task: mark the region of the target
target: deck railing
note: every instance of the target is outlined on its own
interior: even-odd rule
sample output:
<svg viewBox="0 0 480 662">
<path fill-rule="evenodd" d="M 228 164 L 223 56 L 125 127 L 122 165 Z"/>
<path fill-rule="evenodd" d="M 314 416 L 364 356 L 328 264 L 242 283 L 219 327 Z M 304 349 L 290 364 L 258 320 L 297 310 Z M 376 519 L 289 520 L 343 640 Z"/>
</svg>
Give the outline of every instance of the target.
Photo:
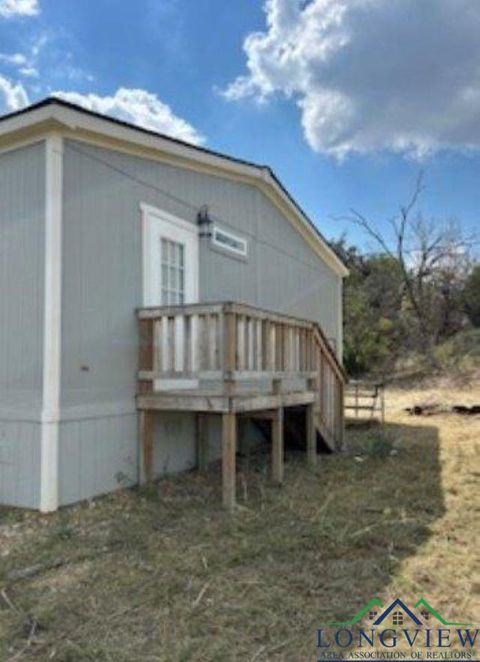
<svg viewBox="0 0 480 662">
<path fill-rule="evenodd" d="M 345 375 L 320 327 L 314 322 L 263 310 L 249 305 L 230 303 L 195 304 L 142 309 L 138 311 L 140 330 L 140 393 L 190 388 L 195 390 L 204 380 L 221 380 L 226 391 L 233 395 L 237 383 L 265 380 L 272 390 L 282 388 L 314 390 L 316 394 L 316 405 L 319 427 L 339 442 L 343 425 L 343 391 Z M 298 380 L 305 380 L 303 387 L 298 387 Z"/>
</svg>

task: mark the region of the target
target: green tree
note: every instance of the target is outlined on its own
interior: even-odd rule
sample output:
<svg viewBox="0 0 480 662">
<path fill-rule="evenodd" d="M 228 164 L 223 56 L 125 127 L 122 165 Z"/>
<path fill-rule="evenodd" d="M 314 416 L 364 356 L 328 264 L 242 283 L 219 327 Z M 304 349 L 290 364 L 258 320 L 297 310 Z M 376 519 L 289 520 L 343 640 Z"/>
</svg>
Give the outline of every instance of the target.
<svg viewBox="0 0 480 662">
<path fill-rule="evenodd" d="M 477 264 L 473 269 L 467 278 L 462 293 L 462 297 L 464 309 L 474 327 L 480 327 L 480 264 Z"/>
<path fill-rule="evenodd" d="M 400 266 L 395 258 L 384 255 L 362 256 L 356 247 L 347 245 L 346 238 L 343 236 L 331 245 L 349 269 L 350 273 L 344 284 L 344 362 L 348 372 L 353 376 L 360 376 L 367 373 L 384 371 L 395 361 L 403 332 L 400 316 L 402 304 L 402 278 Z"/>
</svg>

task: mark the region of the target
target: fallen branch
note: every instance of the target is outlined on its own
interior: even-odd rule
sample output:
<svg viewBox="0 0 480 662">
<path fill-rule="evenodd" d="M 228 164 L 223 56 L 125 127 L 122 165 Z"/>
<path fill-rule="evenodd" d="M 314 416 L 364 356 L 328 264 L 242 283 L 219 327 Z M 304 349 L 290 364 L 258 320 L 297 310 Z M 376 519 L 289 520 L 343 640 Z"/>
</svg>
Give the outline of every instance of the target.
<svg viewBox="0 0 480 662">
<path fill-rule="evenodd" d="M 480 414 L 480 405 L 474 405 L 470 406 L 462 405 L 444 406 L 437 404 L 426 404 L 422 405 L 415 405 L 404 409 L 411 415 L 421 416 L 422 415 L 448 414 L 471 415 L 476 415 Z"/>
<path fill-rule="evenodd" d="M 66 559 L 57 559 L 46 563 L 38 563 L 20 570 L 9 573 L 6 577 L 6 581 L 7 585 L 23 579 L 30 578 L 43 573 L 52 569 L 56 569 L 70 562 Z"/>
<path fill-rule="evenodd" d="M 95 553 L 85 554 L 72 558 L 58 558 L 48 562 L 35 564 L 19 570 L 13 571 L 6 575 L 3 585 L 7 587 L 18 581 L 25 579 L 29 579 L 49 571 L 55 569 L 72 564 L 81 563 L 115 551 L 120 546 L 120 542 L 114 545 L 103 548 Z M 4 588 L 0 593 L 3 595 Z"/>
</svg>

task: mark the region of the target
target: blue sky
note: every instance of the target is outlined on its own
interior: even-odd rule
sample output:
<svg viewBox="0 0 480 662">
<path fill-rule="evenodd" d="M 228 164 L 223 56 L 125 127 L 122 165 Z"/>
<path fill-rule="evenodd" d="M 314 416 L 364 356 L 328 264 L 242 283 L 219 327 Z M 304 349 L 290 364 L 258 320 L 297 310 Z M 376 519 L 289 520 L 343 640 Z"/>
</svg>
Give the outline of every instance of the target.
<svg viewBox="0 0 480 662">
<path fill-rule="evenodd" d="M 227 153 L 270 165 L 327 237 L 337 236 L 347 227 L 351 240 L 367 245 L 357 230 L 336 219 L 353 207 L 377 219 L 380 226 L 408 198 L 420 169 L 424 169 L 426 188 L 420 206 L 427 215 L 458 218 L 468 232 L 479 227 L 480 201 L 480 42 L 480 2 L 471 0 L 363 0 L 279 0 L 232 2 L 213 0 L 138 0 L 134 3 L 115 0 L 0 0 L 0 112 L 8 112 L 56 91 L 96 109 L 151 126 Z"/>
</svg>

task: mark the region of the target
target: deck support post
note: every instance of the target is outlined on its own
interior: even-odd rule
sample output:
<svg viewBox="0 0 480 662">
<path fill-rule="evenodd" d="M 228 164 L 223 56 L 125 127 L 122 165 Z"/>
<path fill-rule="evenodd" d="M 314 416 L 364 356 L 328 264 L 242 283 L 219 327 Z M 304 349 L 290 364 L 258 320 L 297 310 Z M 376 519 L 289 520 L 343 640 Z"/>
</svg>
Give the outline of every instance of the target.
<svg viewBox="0 0 480 662">
<path fill-rule="evenodd" d="M 147 410 L 140 410 L 139 415 L 139 437 L 141 446 L 140 450 L 139 475 L 139 484 L 142 485 L 153 480 L 153 452 L 154 430 L 154 412 Z"/>
<path fill-rule="evenodd" d="M 306 441 L 307 459 L 307 463 L 311 468 L 315 468 L 317 465 L 317 458 L 316 435 L 315 416 L 314 405 L 312 404 L 306 406 L 306 433 L 307 437 Z"/>
<path fill-rule="evenodd" d="M 280 485 L 283 483 L 284 469 L 284 409 L 281 407 L 274 411 L 274 416 L 272 420 L 272 479 L 275 485 Z"/>
<path fill-rule="evenodd" d="M 344 402 L 344 385 L 340 382 L 338 385 L 338 425 L 339 426 L 337 443 L 336 448 L 338 452 L 342 451 L 344 445 L 345 435 L 345 425 Z"/>
<path fill-rule="evenodd" d="M 209 450 L 208 446 L 209 442 L 208 429 L 208 416 L 204 414 L 197 414 L 197 457 L 198 469 L 200 473 L 206 473 L 208 468 L 209 458 Z"/>
<path fill-rule="evenodd" d="M 231 412 L 222 413 L 222 470 L 223 492 L 223 504 L 225 508 L 231 511 L 235 508 L 236 498 L 236 456 L 237 434 L 237 417 L 235 413 Z"/>
</svg>

